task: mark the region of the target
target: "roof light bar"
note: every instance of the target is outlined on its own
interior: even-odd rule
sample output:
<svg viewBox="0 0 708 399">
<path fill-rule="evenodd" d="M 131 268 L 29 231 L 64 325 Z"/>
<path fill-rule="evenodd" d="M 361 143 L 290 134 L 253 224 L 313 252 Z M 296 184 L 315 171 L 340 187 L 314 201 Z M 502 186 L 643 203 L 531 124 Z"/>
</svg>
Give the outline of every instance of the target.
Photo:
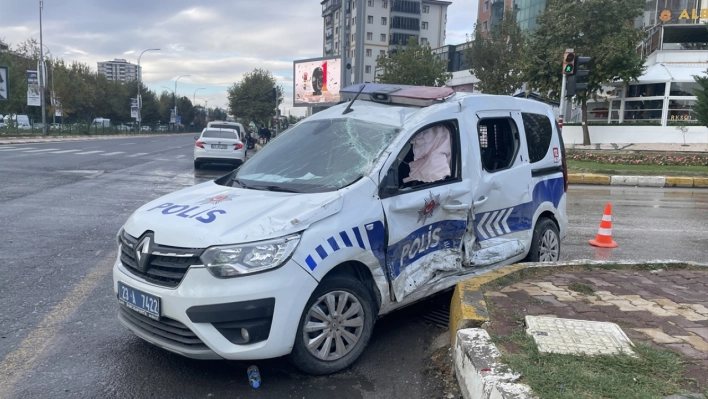
<svg viewBox="0 0 708 399">
<path fill-rule="evenodd" d="M 424 107 L 443 102 L 451 97 L 455 94 L 454 90 L 448 87 L 437 87 L 383 84 L 367 84 L 358 99 L 382 103 L 417 106 Z M 340 91 L 343 100 L 351 100 L 359 91 L 360 85 L 354 85 L 345 88 Z"/>
</svg>

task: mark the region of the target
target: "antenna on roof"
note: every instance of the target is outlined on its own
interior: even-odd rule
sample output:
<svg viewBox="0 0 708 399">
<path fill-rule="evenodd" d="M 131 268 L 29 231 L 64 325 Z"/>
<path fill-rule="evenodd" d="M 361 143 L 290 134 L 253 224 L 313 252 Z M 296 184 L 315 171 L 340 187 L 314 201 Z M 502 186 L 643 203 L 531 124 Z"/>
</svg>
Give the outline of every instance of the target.
<svg viewBox="0 0 708 399">
<path fill-rule="evenodd" d="M 349 104 L 345 110 L 343 111 L 342 115 L 345 115 L 353 111 L 353 110 L 351 107 L 354 102 L 359 96 L 363 90 L 366 85 L 367 84 L 362 84 L 359 91 Z"/>
</svg>

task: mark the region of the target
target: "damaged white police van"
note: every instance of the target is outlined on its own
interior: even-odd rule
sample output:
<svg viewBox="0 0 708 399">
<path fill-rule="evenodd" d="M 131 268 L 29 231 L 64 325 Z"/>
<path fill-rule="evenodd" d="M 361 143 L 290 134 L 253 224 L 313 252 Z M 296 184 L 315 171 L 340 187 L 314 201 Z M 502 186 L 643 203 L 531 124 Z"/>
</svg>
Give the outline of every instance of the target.
<svg viewBox="0 0 708 399">
<path fill-rule="evenodd" d="M 235 171 L 219 179 L 184 189 L 150 202 L 132 214 L 118 234 L 119 255 L 113 268 L 114 288 L 119 304 L 119 320 L 139 337 L 167 350 L 195 359 L 263 359 L 287 355 L 303 371 L 317 375 L 333 373 L 348 367 L 360 356 L 370 338 L 377 317 L 448 288 L 475 273 L 520 261 L 551 261 L 559 259 L 561 240 L 567 232 L 566 198 L 567 180 L 564 146 L 550 107 L 540 102 L 504 96 L 455 93 L 448 88 L 415 87 L 371 84 L 343 89 L 342 96 L 351 101 L 317 113 L 275 139 Z"/>
</svg>

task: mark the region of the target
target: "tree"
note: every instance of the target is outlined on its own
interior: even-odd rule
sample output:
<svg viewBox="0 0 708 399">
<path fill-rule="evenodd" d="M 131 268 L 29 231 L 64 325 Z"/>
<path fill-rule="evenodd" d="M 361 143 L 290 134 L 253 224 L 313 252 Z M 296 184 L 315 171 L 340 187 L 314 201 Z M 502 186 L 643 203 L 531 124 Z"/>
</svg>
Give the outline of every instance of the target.
<svg viewBox="0 0 708 399">
<path fill-rule="evenodd" d="M 695 81 L 701 86 L 701 89 L 694 90 L 694 94 L 696 95 L 697 99 L 696 103 L 693 108 L 694 112 L 696 113 L 697 119 L 700 124 L 708 127 L 708 76 L 694 76 Z M 708 71 L 705 72 L 708 74 Z"/>
<path fill-rule="evenodd" d="M 416 36 L 410 36 L 407 44 L 405 48 L 399 43 L 396 50 L 388 57 L 379 55 L 376 61 L 378 69 L 382 72 L 376 76 L 377 83 L 385 83 L 409 85 L 442 86 L 453 76 L 447 72 L 448 66 L 447 61 L 440 58 L 435 55 L 428 44 L 420 45 Z"/>
<path fill-rule="evenodd" d="M 470 73 L 480 80 L 477 86 L 483 93 L 512 95 L 518 89 L 522 87 L 523 81 L 523 54 L 525 46 L 525 37 L 517 22 L 515 12 L 508 8 L 504 13 L 503 19 L 498 28 L 491 30 L 487 36 L 484 35 L 479 24 L 475 24 L 475 38 L 465 52 L 465 60 L 470 69 Z"/>
<path fill-rule="evenodd" d="M 227 89 L 229 105 L 229 113 L 235 117 L 267 124 L 270 119 L 275 116 L 275 101 L 271 96 L 271 89 L 276 87 L 276 81 L 271 72 L 263 69 L 258 68 L 250 72 L 245 74 L 243 78 L 239 83 L 235 83 Z M 282 98 L 282 90 L 280 87 L 278 91 L 280 97 Z"/>
<path fill-rule="evenodd" d="M 534 32 L 526 52 L 525 79 L 531 89 L 540 93 L 546 93 L 550 99 L 559 100 L 561 96 L 562 62 L 563 53 L 566 48 L 574 48 L 576 56 L 588 56 L 592 58 L 589 68 L 588 85 L 587 91 L 578 93 L 576 100 L 582 107 L 583 133 L 583 145 L 590 145 L 590 139 L 587 123 L 587 99 L 602 90 L 602 84 L 607 85 L 621 80 L 627 85 L 642 75 L 644 68 L 644 61 L 635 49 L 643 38 L 643 30 L 633 27 L 633 20 L 642 14 L 646 4 L 645 0 L 549 0 L 544 12 L 537 17 L 538 26 Z"/>
</svg>

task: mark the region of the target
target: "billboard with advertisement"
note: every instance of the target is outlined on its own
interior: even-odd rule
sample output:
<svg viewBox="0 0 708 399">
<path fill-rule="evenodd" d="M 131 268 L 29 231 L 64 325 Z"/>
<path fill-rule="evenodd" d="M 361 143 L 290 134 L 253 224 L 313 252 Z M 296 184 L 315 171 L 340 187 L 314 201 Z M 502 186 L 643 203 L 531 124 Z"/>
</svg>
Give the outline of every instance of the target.
<svg viewBox="0 0 708 399">
<path fill-rule="evenodd" d="M 9 95 L 8 67 L 0 66 L 0 101 L 5 101 L 9 100 L 10 93 Z"/>
<path fill-rule="evenodd" d="M 25 73 L 27 73 L 27 106 L 41 106 L 41 98 L 39 82 L 38 76 L 38 72 L 29 70 Z"/>
<path fill-rule="evenodd" d="M 342 61 L 341 57 L 325 57 L 321 58 L 309 59 L 294 61 L 294 79 L 293 102 L 294 106 L 320 106 L 335 105 L 340 102 L 340 86 L 342 67 Z"/>
</svg>

